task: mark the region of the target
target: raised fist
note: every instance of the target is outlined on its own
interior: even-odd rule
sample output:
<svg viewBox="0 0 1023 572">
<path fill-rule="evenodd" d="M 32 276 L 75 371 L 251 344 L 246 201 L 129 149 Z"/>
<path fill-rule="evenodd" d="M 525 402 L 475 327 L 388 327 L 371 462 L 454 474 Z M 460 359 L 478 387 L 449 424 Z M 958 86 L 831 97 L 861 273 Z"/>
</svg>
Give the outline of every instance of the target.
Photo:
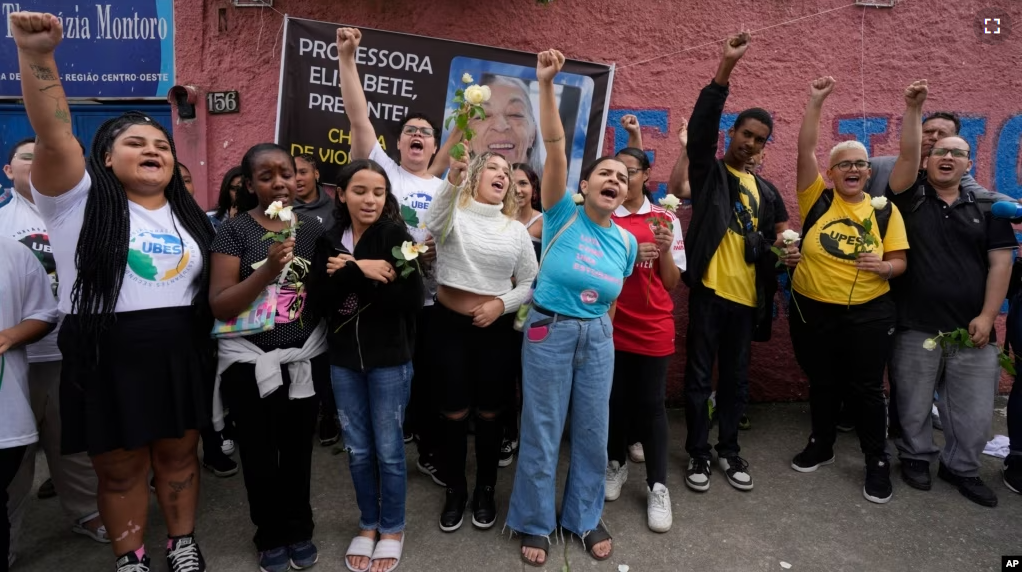
<svg viewBox="0 0 1023 572">
<path fill-rule="evenodd" d="M 540 81 L 553 81 L 553 79 L 561 70 L 565 62 L 565 57 L 560 51 L 552 49 L 537 54 L 537 79 Z"/>
<path fill-rule="evenodd" d="M 811 81 L 810 91 L 811 97 L 823 100 L 825 98 L 832 92 L 836 84 L 836 82 L 832 76 L 825 76 Z"/>
<path fill-rule="evenodd" d="M 640 131 L 640 125 L 636 116 L 631 114 L 629 114 L 622 117 L 620 122 L 623 128 L 630 134 L 635 133 Z"/>
<path fill-rule="evenodd" d="M 62 40 L 62 26 L 59 19 L 50 13 L 26 12 L 15 12 L 10 14 L 10 24 L 16 45 L 19 50 L 27 53 L 44 54 L 51 54 Z"/>
<path fill-rule="evenodd" d="M 729 36 L 724 45 L 723 50 L 723 58 L 729 60 L 736 61 L 742 57 L 749 46 L 751 41 L 751 36 L 749 32 L 745 31 Z"/>
<path fill-rule="evenodd" d="M 928 93 L 928 89 L 927 80 L 918 80 L 909 85 L 905 90 L 904 95 L 907 107 L 919 107 L 923 105 Z"/>
<path fill-rule="evenodd" d="M 361 41 L 361 31 L 355 28 L 337 28 L 336 43 L 339 57 L 350 57 L 354 55 Z"/>
</svg>

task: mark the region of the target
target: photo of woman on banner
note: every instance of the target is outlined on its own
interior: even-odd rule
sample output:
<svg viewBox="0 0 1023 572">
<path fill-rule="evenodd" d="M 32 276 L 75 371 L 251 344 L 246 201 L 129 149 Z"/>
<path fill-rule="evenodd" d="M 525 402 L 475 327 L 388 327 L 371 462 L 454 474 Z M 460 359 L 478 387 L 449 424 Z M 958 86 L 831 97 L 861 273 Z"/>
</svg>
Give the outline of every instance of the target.
<svg viewBox="0 0 1023 572">
<path fill-rule="evenodd" d="M 457 56 L 452 60 L 448 85 L 448 101 L 452 101 L 455 91 L 463 87 L 462 76 L 467 73 L 477 80 L 479 85 L 491 87 L 491 98 L 483 104 L 487 118 L 472 122 L 476 135 L 469 145 L 474 155 L 490 152 L 501 154 L 511 163 L 525 163 L 541 174 L 546 155 L 538 132 L 539 102 L 539 91 L 534 68 L 506 63 Z M 560 73 L 556 79 L 555 88 L 559 111 L 565 125 L 566 137 L 566 152 L 569 163 L 569 189 L 577 185 L 584 153 L 594 87 L 591 77 L 569 73 Z M 456 109 L 450 105 L 445 111 L 445 118 L 455 113 Z M 445 129 L 445 137 L 449 136 L 450 130 Z"/>
</svg>

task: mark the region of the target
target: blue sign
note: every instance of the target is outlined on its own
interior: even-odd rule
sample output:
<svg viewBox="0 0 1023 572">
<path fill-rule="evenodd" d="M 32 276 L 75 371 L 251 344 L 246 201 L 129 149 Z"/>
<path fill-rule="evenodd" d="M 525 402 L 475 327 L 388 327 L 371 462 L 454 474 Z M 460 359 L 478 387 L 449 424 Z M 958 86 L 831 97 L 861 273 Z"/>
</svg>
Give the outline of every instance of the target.
<svg viewBox="0 0 1023 572">
<path fill-rule="evenodd" d="M 165 98 L 170 87 L 174 85 L 173 0 L 120 0 L 104 3 L 69 0 L 23 0 L 19 2 L 0 2 L 3 16 L 3 33 L 0 37 L 0 98 L 22 98 L 16 47 L 9 21 L 9 14 L 19 11 L 49 12 L 57 16 L 62 23 L 64 37 L 55 54 L 58 69 L 67 97 L 72 98 L 129 99 Z"/>
</svg>

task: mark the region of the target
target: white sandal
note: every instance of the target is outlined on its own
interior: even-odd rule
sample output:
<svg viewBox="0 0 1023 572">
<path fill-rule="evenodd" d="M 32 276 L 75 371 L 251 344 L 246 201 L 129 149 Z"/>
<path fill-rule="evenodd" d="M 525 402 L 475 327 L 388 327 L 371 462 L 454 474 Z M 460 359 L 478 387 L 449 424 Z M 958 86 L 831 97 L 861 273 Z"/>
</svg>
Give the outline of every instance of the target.
<svg viewBox="0 0 1023 572">
<path fill-rule="evenodd" d="M 385 559 L 394 559 L 395 563 L 384 572 L 391 572 L 396 569 L 400 562 L 402 554 L 405 536 L 404 532 L 400 540 L 388 539 L 382 539 L 378 541 L 370 561 Z"/>
<path fill-rule="evenodd" d="M 349 563 L 348 556 L 360 556 L 372 559 L 375 552 L 375 543 L 374 539 L 369 537 L 358 535 L 353 538 L 345 554 L 345 563 L 347 568 L 353 572 L 366 572 L 371 569 L 372 562 L 368 563 L 364 568 L 355 568 Z"/>
</svg>

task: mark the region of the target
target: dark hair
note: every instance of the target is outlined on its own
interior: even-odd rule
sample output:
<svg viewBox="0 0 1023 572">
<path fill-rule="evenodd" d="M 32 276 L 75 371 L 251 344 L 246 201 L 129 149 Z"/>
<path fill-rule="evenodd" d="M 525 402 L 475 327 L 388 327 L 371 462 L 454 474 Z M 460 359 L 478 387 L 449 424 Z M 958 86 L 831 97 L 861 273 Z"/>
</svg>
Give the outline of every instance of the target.
<svg viewBox="0 0 1023 572">
<path fill-rule="evenodd" d="M 739 113 L 733 125 L 733 129 L 738 130 L 741 125 L 747 120 L 750 119 L 761 122 L 769 128 L 768 139 L 773 132 L 773 120 L 769 112 L 761 108 L 749 108 Z"/>
<path fill-rule="evenodd" d="M 353 161 L 343 168 L 339 175 L 335 195 L 335 219 L 336 223 L 333 228 L 340 234 L 352 226 L 352 218 L 347 206 L 341 199 L 353 177 L 362 170 L 369 170 L 384 177 L 386 190 L 385 201 L 381 215 L 381 220 L 387 219 L 405 226 L 404 220 L 401 214 L 401 207 L 391 189 L 391 184 L 385 170 L 377 162 L 367 159 L 361 159 Z"/>
<path fill-rule="evenodd" d="M 228 170 L 222 180 L 218 200 L 218 205 L 214 217 L 220 220 L 229 212 L 232 206 L 237 206 L 232 201 L 230 194 L 230 190 L 231 182 L 234 178 L 242 176 L 242 170 L 240 166 L 235 166 Z"/>
<path fill-rule="evenodd" d="M 438 124 L 431 118 L 425 114 L 417 112 L 407 115 L 402 122 L 398 130 L 397 137 L 400 137 L 403 129 L 410 121 L 418 119 L 425 121 L 429 124 L 434 131 L 434 136 L 435 144 L 439 147 L 441 143 L 440 137 L 441 131 Z"/>
<path fill-rule="evenodd" d="M 532 195 L 530 199 L 531 207 L 535 210 L 542 211 L 541 192 L 540 179 L 538 175 L 528 163 L 516 163 L 512 165 L 512 172 L 519 170 L 525 174 L 532 188 Z"/>
<path fill-rule="evenodd" d="M 579 182 L 581 192 L 581 183 L 589 179 L 592 174 L 600 164 L 606 161 L 615 161 L 621 163 L 623 162 L 615 155 L 606 155 L 596 159 L 588 164 L 582 169 Z"/>
<path fill-rule="evenodd" d="M 924 124 L 933 119 L 940 119 L 949 121 L 954 124 L 954 135 L 959 135 L 961 128 L 961 122 L 959 117 L 955 113 L 942 111 L 938 111 L 930 114 L 924 118 L 923 122 Z"/>
<path fill-rule="evenodd" d="M 287 156 L 292 166 L 293 170 L 296 169 L 293 156 L 283 147 L 274 143 L 261 143 L 251 147 L 245 154 L 242 160 L 241 167 L 241 175 L 243 179 L 243 188 L 241 192 L 237 193 L 235 202 L 238 212 L 244 212 L 252 209 L 258 206 L 258 198 L 254 192 L 249 189 L 247 183 L 253 181 L 253 175 L 254 163 L 259 156 L 265 153 L 277 152 L 282 153 Z"/>
<path fill-rule="evenodd" d="M 184 164 L 180 162 L 177 162 L 177 167 L 181 170 L 187 171 L 190 175 L 192 173 L 191 172 L 189 168 Z"/>
<path fill-rule="evenodd" d="M 122 183 L 105 164 L 106 155 L 110 152 L 117 137 L 133 125 L 146 125 L 159 129 L 166 138 L 176 163 L 176 151 L 172 137 L 164 127 L 141 112 L 129 111 L 102 124 L 97 132 L 85 164 L 92 180 L 83 216 L 83 223 L 75 251 L 76 278 L 71 293 L 72 308 L 79 318 L 85 343 L 98 344 L 97 337 L 114 319 L 114 312 L 123 282 L 129 252 L 130 216 L 127 196 Z M 214 231 L 209 219 L 185 188 L 179 172 L 175 169 L 163 193 L 172 211 L 195 242 L 202 257 L 202 271 L 199 280 L 198 309 L 201 316 L 208 315 L 209 260 Z"/>
<path fill-rule="evenodd" d="M 27 137 L 15 143 L 10 149 L 8 159 L 8 165 L 12 162 L 19 148 L 27 144 L 36 142 L 36 137 Z M 86 150 L 80 139 L 75 137 L 76 142 L 78 143 L 83 155 L 86 155 Z"/>
<path fill-rule="evenodd" d="M 647 154 L 641 149 L 633 147 L 626 147 L 618 151 L 617 155 L 627 155 L 637 160 L 640 164 L 640 168 L 645 171 L 650 169 L 651 165 Z M 653 197 L 645 182 L 643 184 L 643 192 L 647 199 L 652 201 Z"/>
<path fill-rule="evenodd" d="M 29 137 L 21 140 L 14 144 L 10 149 L 7 164 L 11 164 L 16 154 L 18 149 L 23 146 L 31 143 L 35 143 L 36 140 L 35 137 Z"/>
<path fill-rule="evenodd" d="M 299 154 L 294 156 L 295 159 L 301 159 L 309 163 L 314 169 L 318 169 L 318 164 L 316 160 L 314 155 L 310 153 Z"/>
</svg>

